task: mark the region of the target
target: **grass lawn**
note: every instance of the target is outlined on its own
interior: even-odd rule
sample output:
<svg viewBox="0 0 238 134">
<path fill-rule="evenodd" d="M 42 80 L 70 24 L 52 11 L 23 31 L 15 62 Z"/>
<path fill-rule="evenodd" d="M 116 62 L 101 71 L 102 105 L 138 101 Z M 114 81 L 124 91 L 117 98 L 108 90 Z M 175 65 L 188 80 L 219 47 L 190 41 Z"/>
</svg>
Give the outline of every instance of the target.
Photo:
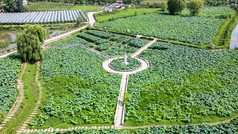
<svg viewBox="0 0 238 134">
<path fill-rule="evenodd" d="M 97 6 L 85 5 L 87 6 L 82 5 L 79 5 L 75 6 L 69 9 L 70 10 L 80 10 L 84 12 L 86 11 L 84 10 L 89 11 L 99 11 L 101 7 L 102 6 Z"/>
<path fill-rule="evenodd" d="M 138 8 L 140 9 L 135 8 L 133 9 L 128 9 L 122 10 L 115 12 L 108 14 L 110 13 L 104 13 L 96 14 L 95 17 L 97 21 L 98 22 L 102 22 L 107 21 L 111 19 L 120 18 L 131 16 L 134 16 L 137 12 L 137 15 L 145 14 L 146 13 L 157 12 L 160 10 L 157 8 L 152 8 L 154 9 L 150 8 L 152 9 L 148 8 Z"/>
<path fill-rule="evenodd" d="M 27 11 L 33 12 L 34 11 L 56 11 L 63 10 L 67 10 L 74 6 L 73 4 L 62 3 L 46 2 L 37 2 L 35 3 L 30 3 L 30 4 L 27 8 L 26 6 Z"/>
</svg>

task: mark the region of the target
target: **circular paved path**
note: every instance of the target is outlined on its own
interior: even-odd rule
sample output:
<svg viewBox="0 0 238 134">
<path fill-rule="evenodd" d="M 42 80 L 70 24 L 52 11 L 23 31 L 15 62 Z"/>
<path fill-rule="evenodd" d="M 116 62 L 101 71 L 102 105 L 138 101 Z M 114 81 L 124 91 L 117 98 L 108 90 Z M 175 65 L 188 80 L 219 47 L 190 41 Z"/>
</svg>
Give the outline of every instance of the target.
<svg viewBox="0 0 238 134">
<path fill-rule="evenodd" d="M 127 75 L 136 73 L 144 70 L 148 68 L 149 67 L 149 63 L 145 60 L 141 58 L 135 57 L 132 58 L 139 60 L 137 61 L 141 62 L 141 66 L 135 70 L 131 71 L 118 71 L 113 69 L 109 66 L 110 62 L 114 61 L 112 60 L 123 58 L 123 56 L 119 56 L 117 57 L 113 57 L 104 61 L 103 63 L 103 67 L 106 71 L 110 73 L 125 74 Z"/>
</svg>

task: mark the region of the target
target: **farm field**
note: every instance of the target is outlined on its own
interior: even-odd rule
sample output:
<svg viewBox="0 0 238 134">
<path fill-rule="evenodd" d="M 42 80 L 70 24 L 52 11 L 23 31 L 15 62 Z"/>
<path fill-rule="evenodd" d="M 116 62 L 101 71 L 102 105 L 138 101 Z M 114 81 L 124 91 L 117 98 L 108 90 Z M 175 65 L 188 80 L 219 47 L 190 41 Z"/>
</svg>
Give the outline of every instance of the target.
<svg viewBox="0 0 238 134">
<path fill-rule="evenodd" d="M 18 92 L 16 88 L 17 84 L 18 75 L 20 71 L 21 67 L 21 62 L 17 57 L 16 55 L 11 55 L 11 56 L 1 59 L 0 60 L 0 73 L 0 97 L 0 121 L 1 123 L 4 116 L 5 116 L 10 109 L 14 102 L 17 96 Z"/>
<path fill-rule="evenodd" d="M 73 7 L 75 6 L 73 4 L 63 3 L 47 2 L 36 2 L 34 3 L 29 3 L 31 4 L 27 7 L 27 11 L 31 12 L 38 11 L 57 11 L 68 10 Z"/>
<path fill-rule="evenodd" d="M 112 13 L 104 13 L 106 12 L 97 14 L 96 13 L 95 17 L 98 23 L 99 21 L 99 23 L 103 22 L 116 19 L 121 18 L 132 16 L 139 15 L 155 12 L 159 12 L 159 9 L 155 8 L 152 9 L 151 7 L 151 9 L 147 8 L 128 8 L 130 9 L 118 10 L 120 11 L 115 11 Z"/>
<path fill-rule="evenodd" d="M 189 124 L 206 123 L 224 120 L 233 117 L 237 115 L 238 101 L 238 94 L 237 90 L 238 85 L 237 81 L 238 77 L 237 75 L 238 71 L 237 67 L 238 63 L 238 55 L 237 51 L 228 50 L 218 51 L 204 50 L 166 43 L 159 42 L 154 44 L 141 55 L 139 56 L 145 59 L 150 63 L 150 68 L 142 72 L 139 72 L 130 76 L 128 87 L 128 92 L 133 96 L 126 106 L 125 119 L 125 125 L 130 126 L 154 124 Z"/>
<path fill-rule="evenodd" d="M 72 42 L 68 44 L 82 44 L 88 47 L 92 48 L 110 56 L 118 56 L 126 54 L 130 55 L 136 51 L 136 50 L 149 42 L 149 40 L 141 39 L 137 39 L 134 37 L 107 32 L 96 30 L 90 30 L 85 32 L 84 32 L 77 35 L 77 37 L 73 37 L 71 41 L 70 39 L 69 42 Z M 53 45 L 57 46 L 62 46 L 65 44 L 60 42 Z"/>
<path fill-rule="evenodd" d="M 69 10 L 80 10 L 84 12 L 94 11 L 98 11 L 101 10 L 101 8 L 100 10 L 101 6 L 97 6 L 87 5 L 83 6 L 85 5 L 77 5 L 75 6 L 70 8 Z"/>
<path fill-rule="evenodd" d="M 67 48 L 63 48 L 62 44 L 66 46 L 71 44 L 72 39 L 61 42 L 62 49 L 56 48 L 49 49 L 44 52 L 44 60 L 41 65 L 41 77 L 45 82 L 44 87 L 45 87 L 47 96 L 46 97 L 40 108 L 40 113 L 36 117 L 30 124 L 30 126 L 34 126 L 34 128 L 47 128 L 51 127 L 55 128 L 59 127 L 66 128 L 70 126 L 81 125 L 87 125 L 89 124 L 94 125 L 107 124 L 111 125 L 113 121 L 117 99 L 120 83 L 120 75 L 110 74 L 103 70 L 101 63 L 105 58 L 84 48 L 80 46 L 74 46 Z M 58 46 L 56 42 L 51 47 Z"/>
<path fill-rule="evenodd" d="M 231 8 L 227 7 L 206 7 L 202 9 L 201 10 L 198 15 L 198 16 L 207 17 L 215 17 L 228 16 L 232 14 L 232 12 Z M 187 9 L 186 9 L 182 11 L 181 15 L 189 15 L 190 13 L 191 12 Z"/>
<path fill-rule="evenodd" d="M 19 61 L 17 54 L 10 55 L 8 58 L 0 58 L 0 133 L 89 133 L 142 134 L 159 133 L 163 134 L 172 133 L 238 133 L 238 127 L 238 75 L 238 50 L 227 50 L 231 32 L 238 19 L 233 8 L 225 7 L 204 7 L 197 16 L 190 16 L 187 8 L 179 15 L 170 15 L 166 12 L 162 12 L 159 8 L 155 9 L 133 8 L 117 11 L 95 14 L 96 26 L 91 25 L 94 17 L 89 15 L 88 24 L 82 23 L 84 29 L 80 28 L 71 32 L 67 33 L 67 37 L 57 36 L 60 40 L 49 43 L 49 35 L 45 44 L 42 44 L 43 60 L 32 63 Z M 50 21 L 59 19 L 62 12 L 65 19 L 75 18 L 75 15 L 69 15 L 78 11 L 82 18 L 86 18 L 83 13 L 84 6 L 58 3 L 63 7 L 61 11 L 53 7 L 53 3 L 49 3 L 48 7 L 55 11 L 45 11 L 39 4 L 34 7 L 43 11 L 24 13 L 20 14 L 14 19 L 14 23 L 24 21 L 24 14 L 28 20 L 31 16 L 41 16 L 36 23 L 43 22 L 48 15 Z M 73 20 L 71 24 L 44 24 L 44 28 L 48 29 L 47 34 L 54 36 L 63 29 L 72 29 L 77 26 Z M 89 6 L 87 11 L 97 11 L 100 6 Z M 16 30 L 24 28 L 3 26 L 2 29 Z M 0 13 L 0 20 L 9 20 L 6 16 L 1 19 Z M 30 51 L 35 46 L 26 48 Z M 13 109 L 9 111 L 16 99 Z M 29 57 L 36 56 L 36 52 Z"/>
<path fill-rule="evenodd" d="M 176 16 L 159 14 L 155 13 L 150 14 L 137 16 L 133 17 L 129 17 L 124 19 L 118 19 L 114 21 L 101 23 L 98 27 L 102 28 L 106 27 L 108 30 L 121 33 L 124 33 L 138 35 L 136 34 L 157 37 L 163 39 L 173 40 L 178 41 L 197 44 L 196 46 L 200 47 L 204 46 L 201 44 L 206 44 L 211 43 L 220 26 L 222 25 L 225 20 L 225 19 L 212 18 L 200 17 L 190 17 Z M 126 30 L 129 30 L 129 33 L 126 32 Z"/>
</svg>

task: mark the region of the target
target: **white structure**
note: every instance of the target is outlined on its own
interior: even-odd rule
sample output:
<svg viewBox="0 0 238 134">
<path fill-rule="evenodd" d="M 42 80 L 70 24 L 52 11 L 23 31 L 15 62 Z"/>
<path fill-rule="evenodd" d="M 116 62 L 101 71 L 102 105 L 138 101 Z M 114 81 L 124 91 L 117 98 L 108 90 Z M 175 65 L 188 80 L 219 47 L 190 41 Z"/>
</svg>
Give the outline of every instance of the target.
<svg viewBox="0 0 238 134">
<path fill-rule="evenodd" d="M 124 58 L 124 62 L 122 62 L 126 65 L 130 64 L 129 63 L 128 61 L 127 63 L 127 55 L 125 54 Z"/>
<path fill-rule="evenodd" d="M 23 6 L 26 6 L 27 4 L 27 0 L 23 0 Z"/>
<path fill-rule="evenodd" d="M 235 29 L 233 31 L 231 36 L 230 45 L 230 49 L 233 49 L 238 48 L 238 24 Z"/>
<path fill-rule="evenodd" d="M 123 2 L 121 0 L 120 3 L 114 3 L 106 7 L 105 6 L 105 11 L 107 11 L 111 12 L 113 10 L 117 9 L 121 9 L 125 8 L 125 5 L 121 3 Z"/>
</svg>

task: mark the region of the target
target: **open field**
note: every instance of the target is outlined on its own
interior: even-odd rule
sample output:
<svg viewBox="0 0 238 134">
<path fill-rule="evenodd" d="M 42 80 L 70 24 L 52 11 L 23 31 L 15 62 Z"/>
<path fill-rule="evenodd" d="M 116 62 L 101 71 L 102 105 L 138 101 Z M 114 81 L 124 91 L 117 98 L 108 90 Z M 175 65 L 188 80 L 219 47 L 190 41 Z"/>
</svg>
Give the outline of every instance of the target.
<svg viewBox="0 0 238 134">
<path fill-rule="evenodd" d="M 77 5 L 75 6 L 70 8 L 69 10 L 80 10 L 84 12 L 94 11 L 98 11 L 101 10 L 101 8 L 100 10 L 101 6 L 97 6 L 87 5 L 83 6 L 85 5 Z"/>
<path fill-rule="evenodd" d="M 238 55 L 237 51 L 218 51 L 204 50 L 166 43 L 161 43 L 159 42 L 154 44 L 140 56 L 145 59 L 151 64 L 149 69 L 130 76 L 128 88 L 128 92 L 132 94 L 132 98 L 126 107 L 125 124 L 130 126 L 156 124 L 190 124 L 214 122 L 224 120 L 233 117 L 237 114 L 238 102 L 237 98 L 238 96 L 237 89 L 238 85 L 236 82 L 238 79 L 237 75 L 238 71 L 237 67 L 238 63 Z"/>
<path fill-rule="evenodd" d="M 63 3 L 47 2 L 37 2 L 35 3 L 29 3 L 31 4 L 27 7 L 27 11 L 33 12 L 36 11 L 57 11 L 68 10 L 73 7 L 75 6 L 72 4 Z"/>
<path fill-rule="evenodd" d="M 136 16 L 122 19 L 118 19 L 114 21 L 109 22 L 105 22 L 99 25 L 100 29 L 106 27 L 108 30 L 126 34 L 143 35 L 157 37 L 163 39 L 175 40 L 190 43 L 201 44 L 199 45 L 211 43 L 220 26 L 222 25 L 225 20 L 225 19 L 212 18 L 200 17 L 191 17 L 175 16 L 155 13 L 151 13 L 151 14 Z M 129 30 L 129 32 L 126 31 Z"/>
<path fill-rule="evenodd" d="M 120 77 L 119 75 L 109 74 L 101 68 L 101 63 L 105 58 L 84 48 L 80 46 L 75 46 L 70 48 L 60 49 L 54 48 L 44 51 L 44 60 L 41 65 L 41 77 L 45 82 L 44 86 L 46 90 L 47 95 L 41 107 L 40 106 L 41 112 L 37 116 L 30 124 L 30 126 L 34 126 L 36 128 L 62 127 L 66 128 L 70 126 L 91 124 L 95 125 L 100 124 L 107 124 L 111 125 L 114 117 L 115 107 L 117 101 L 117 97 L 118 93 Z M 69 40 L 67 40 L 60 42 L 65 46 L 72 45 Z M 58 46 L 56 43 L 51 46 Z M 76 41 L 77 39 L 72 38 L 70 40 L 74 39 Z"/>
<path fill-rule="evenodd" d="M 230 40 L 230 35 L 238 20 L 237 14 L 228 7 L 204 7 L 198 16 L 191 16 L 186 8 L 181 15 L 170 15 L 157 9 L 129 9 L 96 15 L 97 22 L 96 27 L 91 26 L 81 31 L 67 33 L 63 35 L 73 35 L 67 38 L 57 37 L 46 41 L 45 45 L 42 44 L 44 59 L 34 64 L 20 62 L 16 54 L 0 60 L 0 133 L 59 133 L 93 133 L 137 134 L 158 133 L 164 134 L 171 133 L 238 133 L 238 67 L 238 50 L 227 50 Z M 75 27 L 75 22 L 69 25 L 44 25 L 48 29 L 62 29 Z M 84 6 L 68 7 L 66 11 L 73 8 L 84 10 Z M 94 18 L 90 12 L 89 19 L 90 25 L 94 22 Z M 87 8 L 91 11 L 97 10 L 98 5 Z M 48 42 L 56 39 L 59 41 L 49 44 Z M 42 12 L 45 17 L 49 13 Z M 55 9 L 52 4 L 49 8 Z M 49 17 L 53 20 L 58 17 Z M 18 87 L 15 86 L 18 78 Z M 10 109 L 16 99 L 14 106 Z M 51 11 L 55 13 L 60 11 Z M 39 9 L 43 8 L 38 5 Z"/>
<path fill-rule="evenodd" d="M 101 22 L 100 23 L 105 21 L 112 20 L 116 19 L 121 18 L 132 16 L 145 14 L 153 12 L 159 12 L 159 9 L 155 8 L 156 9 L 140 8 L 128 8 L 130 9 L 126 9 L 118 11 L 111 13 L 103 13 L 97 14 L 95 15 L 97 22 Z"/>
</svg>

